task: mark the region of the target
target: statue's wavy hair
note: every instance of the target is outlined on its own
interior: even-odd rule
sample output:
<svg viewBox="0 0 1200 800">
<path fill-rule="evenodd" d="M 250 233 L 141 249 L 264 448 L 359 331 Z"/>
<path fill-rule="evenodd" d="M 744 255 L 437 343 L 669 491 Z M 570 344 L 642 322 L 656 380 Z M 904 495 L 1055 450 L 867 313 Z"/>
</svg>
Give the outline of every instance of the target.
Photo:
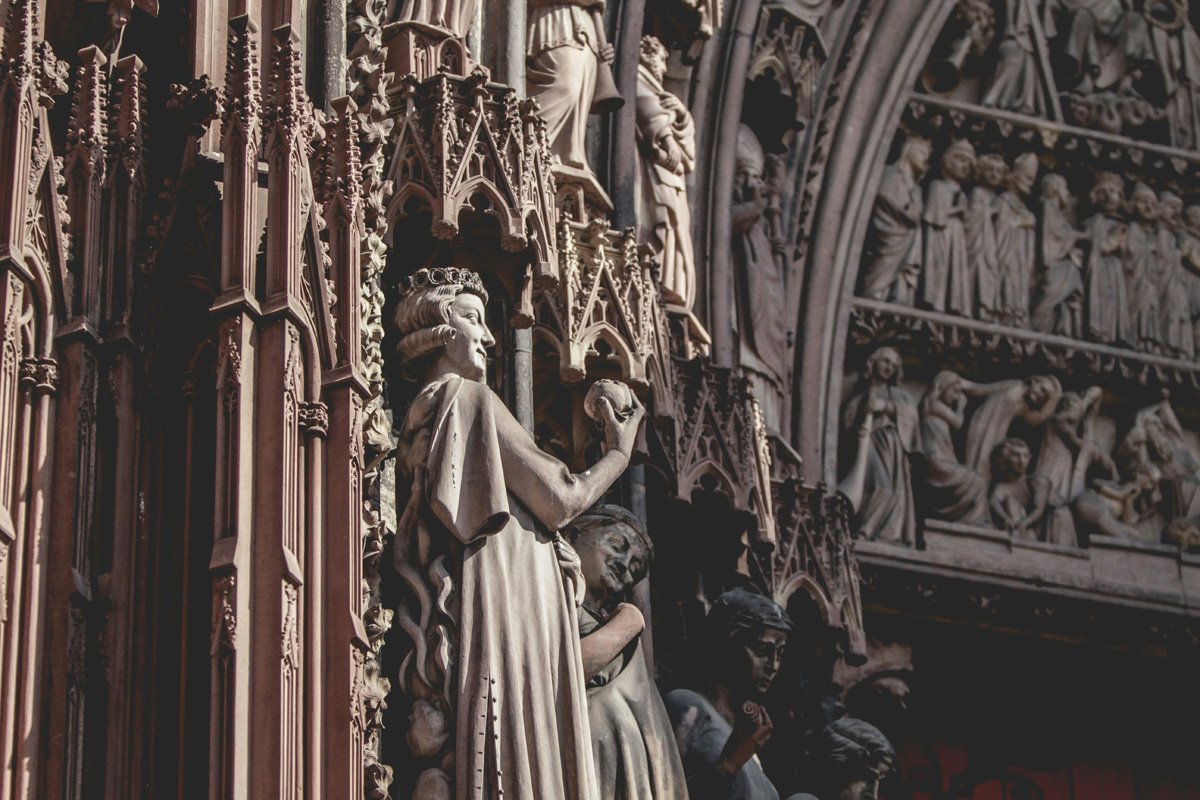
<svg viewBox="0 0 1200 800">
<path fill-rule="evenodd" d="M 467 293 L 477 295 L 486 305 L 488 296 L 477 287 L 462 283 L 444 283 L 417 288 L 403 295 L 394 312 L 393 319 L 401 338 L 396 348 L 402 364 L 410 366 L 443 348 L 455 335 L 455 331 L 449 324 L 451 303 L 461 294 Z"/>
</svg>

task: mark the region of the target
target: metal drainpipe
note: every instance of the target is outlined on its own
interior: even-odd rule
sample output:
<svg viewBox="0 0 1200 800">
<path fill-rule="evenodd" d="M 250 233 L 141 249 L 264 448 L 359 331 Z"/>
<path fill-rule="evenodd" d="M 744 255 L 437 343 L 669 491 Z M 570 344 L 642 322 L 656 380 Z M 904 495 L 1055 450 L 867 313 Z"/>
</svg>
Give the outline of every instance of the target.
<svg viewBox="0 0 1200 800">
<path fill-rule="evenodd" d="M 480 32 L 480 51 L 487 55 L 495 66 L 495 76 L 498 81 L 514 88 L 520 98 L 525 98 L 525 58 L 527 29 L 526 0 L 510 0 L 504 4 L 487 2 L 481 4 L 484 23 Z M 532 434 L 534 426 L 534 405 L 532 381 L 532 329 L 513 330 L 514 402 L 514 413 L 519 422 Z"/>
<path fill-rule="evenodd" d="M 610 27 L 614 29 L 612 40 L 617 51 L 614 66 L 614 75 L 618 88 L 625 100 L 624 106 L 615 113 L 609 141 L 609 191 L 614 204 L 613 227 L 619 230 L 636 225 L 637 198 L 635 192 L 636 171 L 640 164 L 636 147 L 636 99 L 640 53 L 640 43 L 644 20 L 645 0 L 621 0 L 613 3 L 615 22 Z"/>
</svg>

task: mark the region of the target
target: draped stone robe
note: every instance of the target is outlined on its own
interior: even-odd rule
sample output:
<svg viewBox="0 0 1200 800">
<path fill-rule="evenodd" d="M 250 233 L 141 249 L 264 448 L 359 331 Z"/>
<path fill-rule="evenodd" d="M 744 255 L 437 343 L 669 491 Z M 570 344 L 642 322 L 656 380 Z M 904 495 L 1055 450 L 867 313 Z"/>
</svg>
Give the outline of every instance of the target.
<svg viewBox="0 0 1200 800">
<path fill-rule="evenodd" d="M 909 394 L 903 388 L 888 386 L 881 389 L 886 398 L 895 404 L 895 415 L 877 414 L 873 418 L 863 497 L 855 517 L 858 534 L 866 538 L 909 544 L 914 543 L 917 529 L 915 503 L 909 457 L 919 446 L 919 426 L 918 411 Z M 867 388 L 850 399 L 846 407 L 844 417 L 845 430 L 853 433 L 865 417 L 871 389 Z"/>
<path fill-rule="evenodd" d="M 604 800 L 688 800 L 687 784 L 678 749 L 664 703 L 648 670 L 639 636 L 588 682 L 587 695 L 593 747 L 600 791 Z M 579 611 L 581 635 L 586 637 L 602 627 L 602 621 L 585 606 Z"/>
<path fill-rule="evenodd" d="M 928 188 L 924 212 L 924 220 L 926 224 L 922 298 L 926 306 L 938 311 L 947 311 L 963 316 L 972 316 L 974 283 L 971 263 L 968 253 L 964 219 L 967 209 L 966 197 L 959 183 L 948 179 L 939 179 L 931 182 Z"/>
<path fill-rule="evenodd" d="M 662 263 L 660 277 L 662 289 L 668 301 L 690 308 L 695 304 L 696 277 L 686 176 L 695 167 L 695 127 L 691 116 L 683 105 L 671 102 L 673 97 L 650 70 L 640 65 L 636 105 L 637 139 L 642 152 L 640 170 L 637 174 L 639 185 L 639 241 L 652 243 L 658 248 Z M 685 158 L 678 172 L 667 167 L 656 143 L 666 136 L 676 143 Z"/>
<path fill-rule="evenodd" d="M 1079 233 L 1072 224 L 1065 211 L 1056 200 L 1042 203 L 1041 236 L 1041 251 L 1043 270 L 1031 319 L 1034 328 L 1039 331 L 1078 338 L 1082 334 L 1081 313 L 1084 287 L 1076 251 Z"/>
<path fill-rule="evenodd" d="M 1121 221 L 1103 214 L 1095 214 L 1085 224 L 1088 240 L 1088 251 L 1085 274 L 1085 328 L 1088 338 L 1101 343 L 1132 343 L 1133 337 L 1128 293 L 1119 244 Z"/>
<path fill-rule="evenodd" d="M 1010 324 L 1022 325 L 1028 320 L 1032 279 L 1036 260 L 1036 218 L 1018 194 L 1007 190 L 998 198 L 996 206 L 995 231 L 997 246 L 997 258 L 1001 274 L 1001 300 Z"/>
<path fill-rule="evenodd" d="M 560 570 L 553 537 L 528 509 L 562 507 L 558 490 L 572 480 L 564 464 L 540 450 L 496 395 L 484 384 L 452 375 L 428 385 L 415 405 L 436 408 L 427 426 L 428 442 L 423 485 L 413 484 L 421 507 L 408 519 L 425 530 L 427 548 L 446 547 L 449 573 L 454 574 L 459 603 L 452 622 L 456 740 L 457 800 L 545 800 L 599 800 L 592 756 L 574 587 Z"/>
<path fill-rule="evenodd" d="M 916 284 L 919 277 L 923 255 L 922 218 L 924 203 L 920 183 L 914 179 L 911 170 L 899 164 L 886 167 L 874 206 L 871 221 L 871 230 L 868 245 L 869 261 L 864 273 L 863 294 L 872 299 L 893 301 L 907 305 L 915 305 Z"/>
</svg>

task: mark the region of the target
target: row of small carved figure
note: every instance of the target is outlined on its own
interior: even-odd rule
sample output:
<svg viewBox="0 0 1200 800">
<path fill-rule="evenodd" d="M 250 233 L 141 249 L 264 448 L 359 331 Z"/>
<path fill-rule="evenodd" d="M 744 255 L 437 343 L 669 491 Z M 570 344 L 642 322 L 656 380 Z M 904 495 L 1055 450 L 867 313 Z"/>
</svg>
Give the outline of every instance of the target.
<svg viewBox="0 0 1200 800">
<path fill-rule="evenodd" d="M 956 140 L 941 154 L 939 175 L 922 186 L 932 147 L 925 138 L 907 138 L 896 163 L 887 167 L 875 204 L 866 249 L 861 290 L 862 296 L 1010 326 L 1191 360 L 1200 352 L 1200 204 L 1185 208 L 1181 196 L 1136 183 L 1127 200 L 1124 181 L 1112 172 L 1098 173 L 1089 189 L 1090 216 L 1077 228 L 1075 200 L 1063 175 L 1052 173 L 1041 176 L 1037 214 L 1027 205 L 1038 177 L 1039 161 L 1033 153 L 1021 154 L 1010 167 L 999 154 L 977 156 L 970 142 Z"/>
<path fill-rule="evenodd" d="M 1046 0 L 1036 13 L 1022 0 L 1001 0 L 995 6 L 988 0 L 961 0 L 952 23 L 960 32 L 953 42 L 938 51 L 925 70 L 921 81 L 928 91 L 968 96 L 982 105 L 1035 116 L 1049 116 L 1052 112 L 1049 91 L 1059 96 L 1067 114 L 1076 124 L 1113 133 L 1148 135 L 1180 148 L 1200 148 L 1200 117 L 1195 110 L 1200 93 L 1200 39 L 1190 21 L 1186 4 L 1180 0 Z M 967 60 L 974 59 L 988 68 L 978 82 L 978 94 L 958 90 Z M 1147 123 L 1160 121 L 1155 130 L 1147 130 Z M 992 50 L 998 28 L 1002 38 Z"/>
<path fill-rule="evenodd" d="M 1166 540 L 1188 550 L 1200 545 L 1200 460 L 1167 399 L 1140 410 L 1111 456 L 1097 440 L 1093 429 L 1103 394 L 1100 387 L 1064 392 L 1057 378 L 1043 375 L 984 384 L 971 382 L 950 371 L 938 372 L 918 404 L 901 385 L 901 358 L 895 349 L 883 346 L 868 357 L 864 378 L 844 409 L 845 436 L 857 443 L 856 468 L 849 470 L 859 482 L 855 527 L 859 536 L 907 544 L 915 542 L 918 516 L 1008 531 L 1017 538 L 1065 546 L 1085 546 L 1091 534 L 1155 542 Z M 1014 421 L 1036 442 L 1012 435 Z M 956 442 L 961 433 L 965 445 L 960 459 Z"/>
</svg>

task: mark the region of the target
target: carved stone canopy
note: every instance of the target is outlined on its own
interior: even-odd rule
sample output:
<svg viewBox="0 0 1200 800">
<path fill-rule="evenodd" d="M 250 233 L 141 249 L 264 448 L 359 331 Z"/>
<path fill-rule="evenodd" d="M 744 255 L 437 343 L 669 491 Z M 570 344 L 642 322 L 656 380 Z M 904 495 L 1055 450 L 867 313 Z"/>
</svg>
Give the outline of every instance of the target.
<svg viewBox="0 0 1200 800">
<path fill-rule="evenodd" d="M 413 74 L 401 79 L 391 93 L 391 113 L 396 122 L 392 134 L 393 152 L 387 177 L 395 188 L 387 206 L 389 222 L 429 214 L 431 236 L 451 246 L 462 245 L 465 218 L 484 219 L 498 231 L 497 249 L 529 260 L 532 281 L 553 283 L 558 277 L 558 257 L 554 226 L 554 185 L 544 127 L 531 103 L 518 101 L 515 90 L 489 81 L 487 72 L 476 67 L 468 77 L 456 76 L 444 70 L 422 82 Z M 516 312 L 528 324 L 532 319 L 532 310 L 525 298 Z M 527 286 L 518 293 L 527 299 Z"/>
</svg>

